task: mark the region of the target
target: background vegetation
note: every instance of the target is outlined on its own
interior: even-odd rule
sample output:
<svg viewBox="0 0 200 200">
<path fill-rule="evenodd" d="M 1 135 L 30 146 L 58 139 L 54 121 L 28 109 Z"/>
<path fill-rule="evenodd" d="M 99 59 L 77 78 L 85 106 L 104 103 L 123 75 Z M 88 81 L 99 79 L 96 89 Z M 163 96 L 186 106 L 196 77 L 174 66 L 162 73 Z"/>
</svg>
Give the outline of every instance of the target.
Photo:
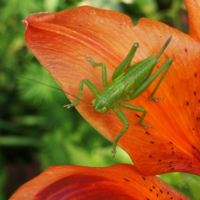
<svg viewBox="0 0 200 200">
<path fill-rule="evenodd" d="M 106 166 L 118 163 L 132 163 L 129 157 L 121 150 L 114 160 L 111 154 L 112 144 L 104 138 L 86 122 L 74 108 L 67 110 L 61 107 L 69 102 L 63 92 L 27 79 L 20 77 L 21 76 L 59 88 L 53 79 L 38 62 L 27 48 L 24 39 L 24 25 L 20 22 L 32 13 L 43 11 L 54 12 L 87 4 L 96 7 L 107 9 L 116 10 L 127 14 L 132 17 L 133 23 L 136 24 L 139 18 L 146 17 L 161 21 L 181 30 L 188 33 L 187 14 L 183 0 L 111 0 L 42 0 L 0 0 L 0 16 L 1 20 L 0 27 L 0 132 L 0 200 L 6 200 L 21 185 L 40 173 L 42 171 L 49 166 L 67 164 L 90 166 Z M 200 199 L 200 194 L 198 188 L 200 188 L 200 181 L 198 177 L 189 174 L 177 173 L 161 175 L 160 177 L 187 195 L 194 199 Z"/>
</svg>

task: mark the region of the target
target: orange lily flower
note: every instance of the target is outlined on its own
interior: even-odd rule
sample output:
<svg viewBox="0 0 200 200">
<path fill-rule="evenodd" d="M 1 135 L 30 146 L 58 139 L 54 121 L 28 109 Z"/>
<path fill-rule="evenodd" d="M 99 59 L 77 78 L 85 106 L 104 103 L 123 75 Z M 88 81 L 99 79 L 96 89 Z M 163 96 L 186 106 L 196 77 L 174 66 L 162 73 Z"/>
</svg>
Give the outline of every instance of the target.
<svg viewBox="0 0 200 200">
<path fill-rule="evenodd" d="M 63 90 L 74 95 L 76 97 L 68 96 L 74 102 L 78 94 L 80 81 L 86 78 L 90 80 L 100 91 L 103 89 L 101 68 L 94 68 L 90 62 L 86 60 L 86 54 L 90 56 L 96 62 L 103 62 L 107 67 L 108 81 L 111 82 L 111 77 L 114 70 L 122 61 L 128 53 L 134 42 L 138 42 L 140 45 L 132 62 L 135 63 L 148 57 L 152 51 L 153 56 L 157 54 L 166 40 L 172 35 L 173 37 L 171 42 L 161 57 L 162 62 L 158 64 L 155 70 L 159 68 L 166 59 L 170 57 L 174 59 L 172 66 L 165 77 L 155 95 L 165 99 L 158 102 L 149 101 L 148 96 L 155 87 L 156 81 L 139 97 L 135 100 L 128 103 L 144 108 L 148 111 L 143 123 L 150 124 L 153 128 L 146 129 L 138 124 L 138 118 L 133 111 L 122 108 L 120 108 L 127 117 L 130 123 L 129 129 L 120 139 L 118 143 L 130 156 L 140 172 L 146 175 L 152 175 L 175 171 L 192 173 L 200 175 L 200 141 L 199 137 L 200 131 L 200 115 L 199 111 L 200 93 L 199 85 L 200 68 L 198 67 L 200 63 L 200 46 L 199 42 L 188 35 L 168 26 L 156 21 L 148 19 L 141 19 L 135 27 L 132 24 L 131 19 L 127 16 L 118 12 L 101 10 L 90 7 L 80 7 L 56 13 L 40 13 L 29 16 L 24 22 L 26 28 L 25 37 L 27 45 L 40 62 L 60 84 Z M 84 89 L 82 99 L 89 104 L 79 103 L 76 107 L 86 120 L 91 124 L 105 137 L 113 142 L 118 133 L 123 129 L 124 125 L 112 110 L 106 117 L 103 113 L 96 112 L 94 108 L 90 106 L 92 101 L 95 97 L 85 86 Z"/>
<path fill-rule="evenodd" d="M 103 62 L 107 67 L 108 82 L 110 83 L 113 72 L 126 56 L 134 42 L 138 42 L 140 46 L 132 60 L 132 64 L 147 58 L 151 52 L 156 55 L 166 40 L 172 35 L 172 40 L 160 59 L 163 60 L 155 67 L 156 71 L 170 56 L 174 61 L 155 95 L 165 99 L 158 102 L 149 101 L 148 97 L 155 87 L 156 81 L 137 99 L 127 103 L 144 108 L 148 111 L 143 123 L 153 126 L 147 129 L 138 124 L 138 116 L 132 111 L 120 108 L 129 120 L 130 124 L 128 131 L 120 138 L 118 145 L 124 149 L 132 159 L 136 166 L 118 165 L 107 168 L 87 168 L 70 166 L 53 167 L 22 187 L 11 199 L 20 199 L 20 195 L 29 188 L 31 192 L 25 193 L 33 199 L 41 199 L 40 194 L 46 195 L 46 193 L 56 188 L 62 193 L 62 184 L 66 185 L 65 178 L 69 181 L 71 176 L 74 182 L 71 191 L 77 192 L 86 190 L 80 188 L 79 182 L 86 176 L 89 182 L 94 174 L 93 185 L 98 180 L 103 182 L 103 187 L 108 178 L 112 183 L 109 187 L 113 189 L 114 179 L 118 189 L 120 184 L 121 190 L 112 190 L 113 194 L 129 194 L 124 184 L 117 178 L 123 175 L 130 177 L 135 181 L 134 176 L 146 175 L 145 179 L 157 182 L 160 188 L 164 189 L 163 183 L 160 185 L 160 180 L 154 177 L 146 177 L 146 176 L 178 171 L 200 175 L 200 91 L 199 86 L 200 66 L 200 48 L 198 26 L 200 17 L 194 17 L 196 9 L 200 9 L 200 3 L 190 0 L 186 0 L 186 4 L 189 13 L 190 31 L 189 36 L 173 28 L 156 21 L 148 19 L 141 19 L 135 28 L 127 15 L 114 11 L 107 11 L 89 7 L 80 7 L 56 13 L 40 13 L 29 16 L 23 22 L 26 28 L 25 37 L 27 45 L 39 61 L 51 74 L 61 86 L 63 90 L 73 95 L 69 97 L 71 101 L 75 101 L 78 93 L 80 81 L 86 78 L 92 82 L 101 92 L 102 88 L 102 69 L 93 67 L 91 63 L 86 60 L 86 53 L 96 62 Z M 76 107 L 86 120 L 96 128 L 104 137 L 113 142 L 118 133 L 123 129 L 124 125 L 112 111 L 107 115 L 98 113 L 89 105 L 95 97 L 85 86 L 82 99 L 89 104 L 79 103 Z M 136 189 L 141 187 L 140 182 L 134 182 Z M 148 192 L 154 190 L 141 182 L 144 187 L 149 188 Z M 154 197 L 144 194 L 148 200 Z M 87 174 L 82 176 L 82 172 Z M 54 174 L 47 178 L 49 174 Z"/>
<path fill-rule="evenodd" d="M 190 199 L 160 179 L 154 176 L 142 176 L 135 167 L 136 166 L 125 164 L 119 164 L 114 166 L 97 168 L 74 166 L 57 166 L 51 167 L 46 170 L 40 175 L 22 186 L 9 200 L 51 200 L 53 199 L 58 200 L 65 199 L 69 200 L 92 199 L 105 199 L 114 200 L 123 199 L 127 200 L 129 199 L 146 200 L 161 199 L 165 200 L 169 199 L 178 200 L 188 200 Z"/>
</svg>

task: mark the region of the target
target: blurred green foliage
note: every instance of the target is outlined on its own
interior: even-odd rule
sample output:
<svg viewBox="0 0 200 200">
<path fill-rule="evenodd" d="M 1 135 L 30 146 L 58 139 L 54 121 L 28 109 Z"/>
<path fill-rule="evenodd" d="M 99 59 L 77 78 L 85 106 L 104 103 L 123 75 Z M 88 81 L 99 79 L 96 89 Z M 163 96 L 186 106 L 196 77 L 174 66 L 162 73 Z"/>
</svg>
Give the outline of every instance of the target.
<svg viewBox="0 0 200 200">
<path fill-rule="evenodd" d="M 146 17 L 161 21 L 181 30 L 188 32 L 187 15 L 183 0 L 123 0 L 119 1 L 109 0 L 46 0 L 42 1 L 38 0 L 0 0 L 0 15 L 1 19 L 0 28 L 0 58 L 1 62 L 0 71 L 0 199 L 5 200 L 22 184 L 35 176 L 43 170 L 50 166 L 63 164 L 89 166 L 107 166 L 118 163 L 132 163 L 130 159 L 125 152 L 121 150 L 117 152 L 117 157 L 113 160 L 111 152 L 112 144 L 104 138 L 87 123 L 74 108 L 68 110 L 61 107 L 69 102 L 64 93 L 51 87 L 33 81 L 39 81 L 57 88 L 60 88 L 49 74 L 38 62 L 32 54 L 26 47 L 24 39 L 24 25 L 20 22 L 32 13 L 43 11 L 54 12 L 82 5 L 89 5 L 101 8 L 115 10 L 125 13 L 131 16 L 134 24 L 142 17 Z M 198 190 L 200 182 L 199 177 L 188 174 L 173 173 L 160 176 L 166 181 L 178 189 L 192 198 L 196 199 L 200 199 L 200 195 Z"/>
</svg>

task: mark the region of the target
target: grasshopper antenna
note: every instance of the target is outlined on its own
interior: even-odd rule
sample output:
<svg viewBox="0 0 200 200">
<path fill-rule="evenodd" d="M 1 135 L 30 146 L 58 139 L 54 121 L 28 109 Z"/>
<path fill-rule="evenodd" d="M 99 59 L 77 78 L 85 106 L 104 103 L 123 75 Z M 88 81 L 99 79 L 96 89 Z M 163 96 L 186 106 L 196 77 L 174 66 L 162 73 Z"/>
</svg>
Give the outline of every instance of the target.
<svg viewBox="0 0 200 200">
<path fill-rule="evenodd" d="M 42 82 L 29 78 L 23 76 L 13 71 L 9 70 L 5 68 L 0 69 L 6 72 L 14 75 L 27 80 L 41 84 L 45 86 L 50 87 L 54 89 L 59 90 L 63 92 L 72 97 L 77 98 L 77 96 L 73 95 L 72 94 L 61 89 L 57 87 L 52 86 Z M 81 99 L 80 99 L 81 101 L 90 106 L 91 106 L 90 104 L 86 102 Z M 65 107 L 64 105 L 63 107 Z"/>
<path fill-rule="evenodd" d="M 172 36 L 170 37 L 169 38 L 164 45 L 158 54 L 155 56 L 156 60 L 158 60 L 158 59 L 164 51 L 170 42 L 172 38 Z"/>
</svg>

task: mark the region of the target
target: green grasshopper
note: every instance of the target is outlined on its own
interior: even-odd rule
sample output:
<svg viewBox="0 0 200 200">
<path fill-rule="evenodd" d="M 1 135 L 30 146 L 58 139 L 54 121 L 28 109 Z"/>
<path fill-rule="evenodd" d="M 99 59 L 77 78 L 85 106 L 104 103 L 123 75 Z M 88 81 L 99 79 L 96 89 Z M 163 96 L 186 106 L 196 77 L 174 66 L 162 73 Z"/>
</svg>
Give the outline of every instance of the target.
<svg viewBox="0 0 200 200">
<path fill-rule="evenodd" d="M 155 66 L 159 61 L 157 61 L 170 42 L 172 37 L 172 35 L 166 42 L 158 54 L 154 57 L 151 56 L 146 59 L 135 64 L 131 66 L 130 65 L 131 62 L 139 45 L 138 43 L 134 43 L 134 44 L 126 58 L 122 62 L 116 69 L 113 74 L 112 78 L 113 82 L 108 86 L 107 79 L 107 72 L 105 64 L 101 63 L 95 63 L 87 54 L 87 60 L 91 62 L 94 67 L 101 66 L 102 68 L 102 77 L 104 88 L 101 92 L 92 84 L 89 80 L 85 79 L 80 82 L 78 98 L 74 103 L 64 106 L 68 108 L 75 106 L 79 103 L 82 94 L 84 82 L 96 97 L 92 102 L 93 106 L 97 111 L 105 114 L 105 115 L 109 113 L 111 107 L 122 122 L 123 122 L 125 126 L 123 130 L 119 133 L 115 139 L 113 144 L 113 148 L 112 152 L 114 157 L 116 153 L 116 146 L 118 141 L 123 134 L 127 131 L 129 127 L 129 123 L 126 117 L 118 107 L 119 105 L 127 109 L 138 111 L 143 113 L 138 123 L 146 128 L 151 127 L 151 126 L 142 123 L 143 120 L 146 114 L 146 110 L 144 108 L 138 107 L 124 103 L 123 101 L 129 101 L 134 99 L 141 95 L 150 85 L 161 72 L 165 69 L 161 77 L 152 93 L 150 94 L 149 99 L 156 101 L 163 98 L 152 98 L 158 88 L 160 84 L 170 67 L 174 59 L 169 58 L 154 74 L 150 76 Z"/>
</svg>

